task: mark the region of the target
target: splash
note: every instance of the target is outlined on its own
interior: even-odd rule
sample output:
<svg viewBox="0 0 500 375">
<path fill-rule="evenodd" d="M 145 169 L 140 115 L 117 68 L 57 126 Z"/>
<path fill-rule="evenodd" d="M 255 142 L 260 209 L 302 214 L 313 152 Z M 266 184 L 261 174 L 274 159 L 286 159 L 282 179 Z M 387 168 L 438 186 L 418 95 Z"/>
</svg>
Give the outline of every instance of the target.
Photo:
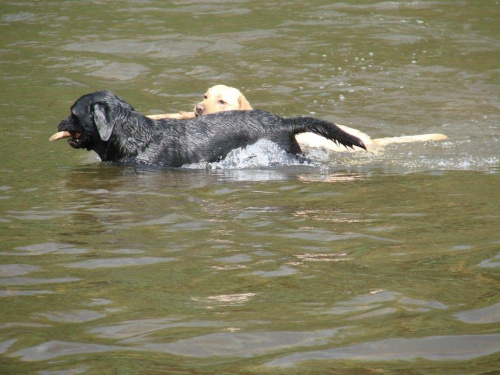
<svg viewBox="0 0 500 375">
<path fill-rule="evenodd" d="M 208 169 L 224 171 L 245 170 L 263 170 L 268 169 L 276 171 L 274 167 L 303 166 L 325 170 L 342 168 L 355 169 L 361 168 L 365 170 L 378 169 L 399 173 L 419 172 L 429 170 L 498 170 L 499 160 L 498 156 L 476 150 L 490 150 L 489 146 L 480 147 L 474 142 L 465 142 L 458 140 L 450 140 L 442 142 L 427 142 L 396 144 L 388 146 L 376 152 L 354 151 L 348 149 L 340 151 L 334 151 L 319 147 L 304 147 L 304 156 L 297 156 L 288 154 L 276 144 L 268 140 L 262 140 L 246 147 L 233 150 L 222 160 L 218 162 L 208 163 L 202 162 L 182 166 L 189 169 Z"/>
<path fill-rule="evenodd" d="M 233 149 L 224 159 L 218 162 L 208 163 L 203 162 L 184 165 L 183 167 L 191 169 L 246 169 L 277 166 L 282 165 L 303 165 L 305 160 L 288 153 L 281 148 L 275 143 L 268 140 L 259 140 L 259 141 L 244 148 Z"/>
</svg>

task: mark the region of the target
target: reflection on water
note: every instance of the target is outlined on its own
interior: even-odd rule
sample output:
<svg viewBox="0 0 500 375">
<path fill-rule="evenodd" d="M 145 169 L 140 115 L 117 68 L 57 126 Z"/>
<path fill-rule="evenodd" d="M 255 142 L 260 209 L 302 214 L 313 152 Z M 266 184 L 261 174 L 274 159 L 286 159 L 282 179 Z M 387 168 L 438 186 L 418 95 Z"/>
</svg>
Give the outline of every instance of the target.
<svg viewBox="0 0 500 375">
<path fill-rule="evenodd" d="M 309 374 L 394 373 L 473 374 L 498 372 L 500 301 L 498 295 L 499 242 L 498 227 L 499 112 L 498 107 L 498 4 L 472 1 L 452 2 L 418 1 L 409 2 L 309 1 L 192 1 L 161 2 L 149 0 L 129 3 L 58 1 L 1 3 L 0 19 L 2 62 L 0 176 L 0 373 L 58 374 L 157 373 L 266 373 Z M 87 92 L 110 88 L 145 114 L 190 110 L 207 88 L 219 82 L 240 88 L 254 106 L 286 117 L 310 115 L 357 128 L 374 138 L 425 133 L 445 133 L 446 141 L 390 145 L 376 153 L 305 150 L 306 163 L 291 157 L 267 141 L 234 152 L 224 161 L 172 170 L 148 166 L 120 166 L 98 162 L 95 154 L 46 141 L 75 99 Z"/>
<path fill-rule="evenodd" d="M 4 255 L 27 256 L 34 256 L 48 254 L 50 253 L 55 254 L 79 254 L 86 253 L 88 250 L 74 247 L 76 245 L 67 244 L 45 243 L 42 243 L 25 246 L 20 246 L 13 249 L 16 251 L 2 253 Z"/>
<path fill-rule="evenodd" d="M 7 264 L 5 265 L 0 265 L 0 277 L 6 277 L 19 276 L 27 274 L 32 272 L 37 271 L 41 268 L 39 267 L 27 264 Z"/>
<path fill-rule="evenodd" d="M 496 268 L 500 267 L 500 258 L 500 254 L 497 254 L 494 258 L 488 259 L 486 259 L 480 262 L 478 266 L 481 267 L 492 268 Z"/>
<path fill-rule="evenodd" d="M 478 324 L 485 324 L 496 323 L 500 322 L 500 303 L 494 305 L 483 308 L 465 311 L 460 312 L 455 314 L 456 318 L 460 320 L 467 323 Z"/>
<path fill-rule="evenodd" d="M 37 315 L 39 316 L 55 322 L 70 323 L 79 323 L 86 322 L 102 318 L 106 315 L 94 311 L 84 310 L 80 310 L 76 311 L 64 312 L 59 312 L 41 313 Z"/>
<path fill-rule="evenodd" d="M 434 336 L 417 339 L 390 339 L 346 347 L 340 347 L 335 349 L 295 354 L 271 361 L 267 365 L 276 366 L 289 366 L 297 362 L 310 360 L 341 359 L 351 359 L 367 361 L 410 360 L 420 358 L 434 360 L 453 360 L 464 361 L 495 353 L 500 350 L 500 335 L 492 334 L 490 335 Z"/>
<path fill-rule="evenodd" d="M 325 331 L 307 332 L 286 332 L 282 331 L 237 333 L 232 332 L 224 333 L 219 333 L 182 340 L 168 344 L 149 344 L 145 346 L 149 349 L 177 355 L 197 357 L 199 358 L 227 356 L 234 357 L 250 357 L 272 351 L 280 350 L 291 347 L 303 347 L 321 345 L 326 343 L 328 338 L 336 334 L 340 330 L 323 330 Z"/>
<path fill-rule="evenodd" d="M 95 259 L 84 261 L 71 263 L 66 266 L 72 268 L 87 268 L 92 269 L 99 268 L 135 266 L 146 265 L 158 263 L 167 262 L 175 260 L 175 258 L 144 257 L 135 257 L 131 258 L 124 258 L 102 259 Z"/>
<path fill-rule="evenodd" d="M 437 301 L 425 301 L 407 297 L 403 297 L 400 293 L 376 290 L 364 296 L 359 296 L 347 301 L 340 302 L 337 306 L 326 312 L 330 314 L 340 315 L 349 314 L 349 320 L 365 319 L 383 315 L 396 313 L 402 310 L 418 312 L 422 313 L 432 311 L 432 309 L 447 309 L 446 305 Z M 362 312 L 362 314 L 352 316 L 358 312 Z"/>
<path fill-rule="evenodd" d="M 75 342 L 53 341 L 49 341 L 34 347 L 21 350 L 13 354 L 15 356 L 25 361 L 37 361 L 48 360 L 70 355 L 78 355 L 92 353 L 101 353 L 113 351 L 119 351 L 126 350 L 126 347 L 94 344 L 87 344 Z"/>
<path fill-rule="evenodd" d="M 46 284 L 63 283 L 80 280 L 77 278 L 58 278 L 44 279 L 24 277 L 11 277 L 13 278 L 0 279 L 0 285 L 25 285 Z"/>
</svg>

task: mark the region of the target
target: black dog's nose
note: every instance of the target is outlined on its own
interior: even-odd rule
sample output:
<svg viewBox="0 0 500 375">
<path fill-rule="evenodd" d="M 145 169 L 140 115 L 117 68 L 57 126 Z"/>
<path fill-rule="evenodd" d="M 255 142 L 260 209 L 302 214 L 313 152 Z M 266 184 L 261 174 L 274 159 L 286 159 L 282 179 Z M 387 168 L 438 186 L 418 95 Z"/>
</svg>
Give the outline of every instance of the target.
<svg viewBox="0 0 500 375">
<path fill-rule="evenodd" d="M 195 115 L 198 116 L 202 115 L 203 114 L 205 110 L 205 106 L 204 105 L 200 103 L 201 104 L 196 105 L 195 110 Z"/>
</svg>

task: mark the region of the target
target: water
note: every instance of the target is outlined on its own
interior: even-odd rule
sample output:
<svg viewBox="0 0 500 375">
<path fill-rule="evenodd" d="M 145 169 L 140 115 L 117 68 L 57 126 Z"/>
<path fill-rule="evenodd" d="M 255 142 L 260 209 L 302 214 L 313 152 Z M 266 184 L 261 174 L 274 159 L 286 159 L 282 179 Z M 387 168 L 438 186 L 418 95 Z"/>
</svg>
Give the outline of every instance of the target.
<svg viewBox="0 0 500 375">
<path fill-rule="evenodd" d="M 372 372 L 411 374 L 471 374 L 499 372 L 500 308 L 498 269 L 500 265 L 499 210 L 499 3 L 468 1 L 358 2 L 207 1 L 75 2 L 66 1 L 4 2 L 0 5 L 1 47 L 0 140 L 0 374 L 152 374 L 275 374 L 367 374 Z M 94 154 L 72 149 L 64 142 L 46 141 L 78 96 L 100 89 L 111 89 L 146 114 L 189 110 L 207 88 L 218 82 L 240 88 L 254 106 L 285 116 L 312 115 L 360 129 L 374 138 L 425 133 L 445 133 L 449 138 L 444 142 L 390 145 L 381 154 L 305 152 L 311 163 L 298 163 L 266 142 L 235 152 L 224 162 L 173 169 L 99 164 Z"/>
</svg>

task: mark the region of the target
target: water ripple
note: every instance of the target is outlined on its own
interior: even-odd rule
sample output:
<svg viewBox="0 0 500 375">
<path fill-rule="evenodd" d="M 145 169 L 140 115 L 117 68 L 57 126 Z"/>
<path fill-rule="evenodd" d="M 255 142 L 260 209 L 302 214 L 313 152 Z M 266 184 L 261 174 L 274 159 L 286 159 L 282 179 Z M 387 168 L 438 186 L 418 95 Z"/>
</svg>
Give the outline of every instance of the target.
<svg viewBox="0 0 500 375">
<path fill-rule="evenodd" d="M 3 264 L 5 265 L 0 265 L 0 277 L 6 277 L 19 276 L 27 274 L 33 272 L 40 271 L 41 269 L 40 267 L 32 265 L 26 264 Z"/>
<path fill-rule="evenodd" d="M 499 254 L 494 257 L 495 258 L 488 259 L 481 261 L 478 265 L 479 267 L 490 268 L 496 268 L 500 267 L 500 254 Z"/>
<path fill-rule="evenodd" d="M 177 341 L 172 343 L 160 344 L 146 344 L 145 347 L 150 350 L 172 354 L 202 358 L 217 356 L 250 357 L 272 351 L 281 350 L 293 347 L 303 347 L 319 345 L 327 343 L 331 337 L 339 333 L 340 329 L 330 329 L 328 330 L 299 332 L 287 331 L 265 332 L 252 332 L 240 333 L 228 332 L 211 334 Z"/>
<path fill-rule="evenodd" d="M 104 345 L 62 341 L 54 340 L 55 341 L 50 341 L 28 348 L 20 350 L 12 354 L 12 356 L 18 357 L 22 360 L 27 361 L 43 361 L 58 358 L 62 356 L 70 355 L 94 353 L 101 353 L 113 351 L 120 351 L 129 350 L 129 348 L 121 346 Z"/>
<path fill-rule="evenodd" d="M 298 270 L 294 268 L 286 266 L 281 266 L 278 270 L 272 271 L 256 271 L 252 273 L 253 275 L 265 277 L 279 277 L 288 276 L 296 274 Z"/>
<path fill-rule="evenodd" d="M 66 323 L 78 323 L 91 321 L 105 317 L 106 315 L 93 311 L 87 310 L 76 310 L 78 311 L 58 312 L 54 312 L 40 313 L 35 315 L 48 319 L 52 321 Z"/>
<path fill-rule="evenodd" d="M 164 258 L 160 257 L 139 257 L 137 258 L 129 257 L 127 258 L 117 258 L 99 259 L 95 259 L 71 263 L 65 266 L 71 268 L 87 268 L 91 269 L 102 268 L 112 268 L 117 267 L 136 266 L 147 265 L 177 260 L 176 258 L 168 257 Z"/>
<path fill-rule="evenodd" d="M 70 277 L 62 278 L 43 279 L 39 278 L 19 277 L 8 278 L 0 279 L 0 285 L 33 285 L 46 284 L 63 283 L 72 282 L 80 280 L 79 278 Z"/>
<path fill-rule="evenodd" d="M 102 338 L 120 339 L 122 343 L 137 342 L 142 342 L 145 335 L 163 330 L 181 327 L 216 327 L 222 324 L 218 322 L 203 321 L 185 322 L 180 322 L 175 318 L 159 318 L 157 319 L 150 319 L 126 321 L 116 324 L 106 326 L 102 326 L 91 329 L 90 332 Z"/>
<path fill-rule="evenodd" d="M 298 353 L 268 362 L 267 365 L 274 366 L 287 367 L 303 361 L 316 360 L 332 360 L 337 359 L 346 360 L 380 361 L 405 360 L 413 360 L 419 358 L 431 360 L 451 360 L 464 361 L 496 353 L 500 350 L 500 334 L 495 334 L 484 335 L 433 336 L 413 339 L 395 338 L 326 350 Z"/>
<path fill-rule="evenodd" d="M 86 253 L 87 249 L 77 248 L 73 245 L 67 244 L 60 244 L 52 242 L 47 242 L 45 243 L 36 244 L 25 246 L 17 247 L 15 248 L 16 252 L 4 252 L 0 253 L 0 255 L 32 256 L 48 254 L 79 254 Z"/>
<path fill-rule="evenodd" d="M 496 323 L 500 322 L 500 303 L 494 305 L 483 308 L 465 311 L 459 312 L 454 315 L 459 320 L 467 323 L 476 324 L 487 324 Z"/>
<path fill-rule="evenodd" d="M 29 296 L 34 296 L 41 295 L 52 294 L 55 292 L 49 291 L 40 290 L 32 291 L 27 290 L 21 291 L 14 291 L 8 290 L 6 291 L 0 291 L 0 297 L 8 297 Z"/>
</svg>

